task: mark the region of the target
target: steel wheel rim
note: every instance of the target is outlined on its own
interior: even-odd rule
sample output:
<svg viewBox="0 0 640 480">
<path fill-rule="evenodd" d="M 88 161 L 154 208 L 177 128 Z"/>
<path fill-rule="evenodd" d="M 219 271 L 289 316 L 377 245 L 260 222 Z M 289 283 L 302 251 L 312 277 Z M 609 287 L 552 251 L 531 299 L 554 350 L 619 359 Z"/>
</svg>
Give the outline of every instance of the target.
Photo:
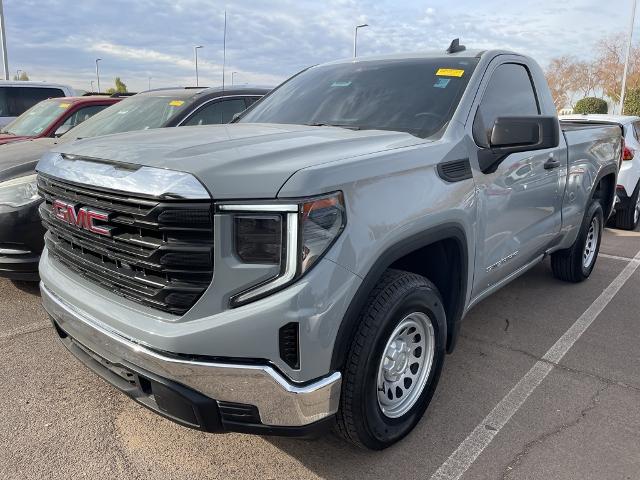
<svg viewBox="0 0 640 480">
<path fill-rule="evenodd" d="M 583 253 L 583 268 L 589 268 L 593 262 L 595 258 L 595 253 L 598 245 L 599 231 L 599 221 L 597 217 L 593 217 L 587 236 Z"/>
<path fill-rule="evenodd" d="M 391 334 L 385 346 L 382 357 L 379 363 L 377 378 L 377 394 L 378 404 L 383 414 L 390 418 L 397 418 L 407 413 L 416 403 L 423 391 L 429 377 L 435 355 L 435 337 L 433 325 L 428 315 L 422 312 L 413 312 L 404 317 Z"/>
<path fill-rule="evenodd" d="M 637 224 L 639 219 L 640 219 L 640 195 L 638 195 L 638 198 L 635 206 L 634 217 L 634 224 Z"/>
</svg>

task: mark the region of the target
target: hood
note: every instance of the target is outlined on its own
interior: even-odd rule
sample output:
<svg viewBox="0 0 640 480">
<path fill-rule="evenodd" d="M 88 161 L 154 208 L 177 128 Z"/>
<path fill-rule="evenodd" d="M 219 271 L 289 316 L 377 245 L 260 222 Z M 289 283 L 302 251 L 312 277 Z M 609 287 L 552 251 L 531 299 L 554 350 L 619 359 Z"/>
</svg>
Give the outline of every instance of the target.
<svg viewBox="0 0 640 480">
<path fill-rule="evenodd" d="M 0 181 L 4 180 L 34 171 L 37 162 L 43 154 L 56 145 L 58 139 L 48 138 L 37 139 L 10 143 L 5 145 L 0 146 Z"/>
<path fill-rule="evenodd" d="M 82 140 L 52 149 L 56 152 L 138 165 L 170 169 L 190 173 L 200 180 L 212 193 L 215 199 L 232 198 L 274 198 L 286 180 L 298 170 L 323 163 L 378 152 L 425 141 L 406 133 L 368 130 L 356 131 L 335 127 L 314 127 L 290 125 L 260 124 L 241 124 L 169 128 L 126 133 Z"/>
<path fill-rule="evenodd" d="M 34 137 L 24 136 L 20 136 L 8 134 L 0 134 L 0 145 L 6 144 L 29 139 Z"/>
</svg>

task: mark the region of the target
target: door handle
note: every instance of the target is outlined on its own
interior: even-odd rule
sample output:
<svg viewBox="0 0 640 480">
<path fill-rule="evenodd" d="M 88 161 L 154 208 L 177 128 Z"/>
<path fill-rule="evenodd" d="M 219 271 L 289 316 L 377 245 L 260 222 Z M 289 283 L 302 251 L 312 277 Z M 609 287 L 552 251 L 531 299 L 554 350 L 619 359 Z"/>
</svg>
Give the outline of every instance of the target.
<svg viewBox="0 0 640 480">
<path fill-rule="evenodd" d="M 553 158 L 549 158 L 544 164 L 544 169 L 549 170 L 559 167 L 561 165 L 560 161 Z"/>
</svg>

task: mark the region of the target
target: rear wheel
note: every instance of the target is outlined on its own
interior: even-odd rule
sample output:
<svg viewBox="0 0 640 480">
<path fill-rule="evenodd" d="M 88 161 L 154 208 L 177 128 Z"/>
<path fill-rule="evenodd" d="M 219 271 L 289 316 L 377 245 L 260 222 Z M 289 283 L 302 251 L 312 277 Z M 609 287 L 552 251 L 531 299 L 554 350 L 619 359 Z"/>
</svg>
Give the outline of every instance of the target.
<svg viewBox="0 0 640 480">
<path fill-rule="evenodd" d="M 620 229 L 631 230 L 635 230 L 640 222 L 640 182 L 639 182 L 630 198 L 628 200 L 626 207 L 617 212 L 615 216 L 615 227 Z"/>
<path fill-rule="evenodd" d="M 596 200 L 592 200 L 590 205 L 585 214 L 581 228 L 577 238 L 573 245 L 568 249 L 556 252 L 551 255 L 551 264 L 553 273 L 555 277 L 565 281 L 574 282 L 581 282 L 589 277 L 595 265 L 600 246 L 601 238 L 604 222 L 602 205 Z"/>
<path fill-rule="evenodd" d="M 446 338 L 446 318 L 440 294 L 435 286 L 424 277 L 399 270 L 388 270 L 372 292 L 360 316 L 360 321 L 350 349 L 345 367 L 340 407 L 337 417 L 338 432 L 346 439 L 360 447 L 378 450 L 386 448 L 401 439 L 413 429 L 424 413 L 434 393 L 444 361 Z"/>
</svg>

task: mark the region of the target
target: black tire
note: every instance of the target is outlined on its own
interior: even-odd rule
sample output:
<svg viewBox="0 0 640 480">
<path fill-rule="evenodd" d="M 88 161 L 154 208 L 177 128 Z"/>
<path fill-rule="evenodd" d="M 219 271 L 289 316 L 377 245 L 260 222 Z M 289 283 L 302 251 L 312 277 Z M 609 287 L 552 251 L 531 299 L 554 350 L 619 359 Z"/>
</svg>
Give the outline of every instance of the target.
<svg viewBox="0 0 640 480">
<path fill-rule="evenodd" d="M 344 369 L 340 406 L 337 416 L 337 429 L 339 434 L 358 447 L 379 450 L 386 448 L 406 436 L 420 420 L 432 398 L 443 366 L 447 337 L 446 316 L 439 291 L 430 281 L 420 275 L 392 269 L 386 271 L 370 295 L 360 315 L 359 324 L 350 348 Z M 426 314 L 433 328 L 434 354 L 429 373 L 421 393 L 415 389 L 416 401 L 406 413 L 396 418 L 389 418 L 383 411 L 379 403 L 377 382 L 378 370 L 389 339 L 401 322 L 414 312 Z M 409 354 L 409 364 L 414 358 Z"/>
<path fill-rule="evenodd" d="M 635 230 L 640 222 L 640 217 L 636 217 L 636 207 L 640 194 L 640 182 L 639 182 L 631 196 L 628 200 L 624 209 L 617 210 L 614 220 L 615 228 L 627 230 Z"/>
<path fill-rule="evenodd" d="M 577 283 L 586 280 L 590 275 L 595 265 L 599 251 L 603 227 L 603 210 L 601 204 L 596 200 L 592 200 L 586 211 L 577 239 L 570 248 L 556 252 L 551 255 L 551 265 L 554 277 L 564 281 Z M 595 233 L 597 242 L 595 246 L 594 254 L 591 261 L 585 265 L 584 261 L 585 247 L 587 243 L 589 232 L 594 219 L 597 219 L 598 231 Z"/>
</svg>

